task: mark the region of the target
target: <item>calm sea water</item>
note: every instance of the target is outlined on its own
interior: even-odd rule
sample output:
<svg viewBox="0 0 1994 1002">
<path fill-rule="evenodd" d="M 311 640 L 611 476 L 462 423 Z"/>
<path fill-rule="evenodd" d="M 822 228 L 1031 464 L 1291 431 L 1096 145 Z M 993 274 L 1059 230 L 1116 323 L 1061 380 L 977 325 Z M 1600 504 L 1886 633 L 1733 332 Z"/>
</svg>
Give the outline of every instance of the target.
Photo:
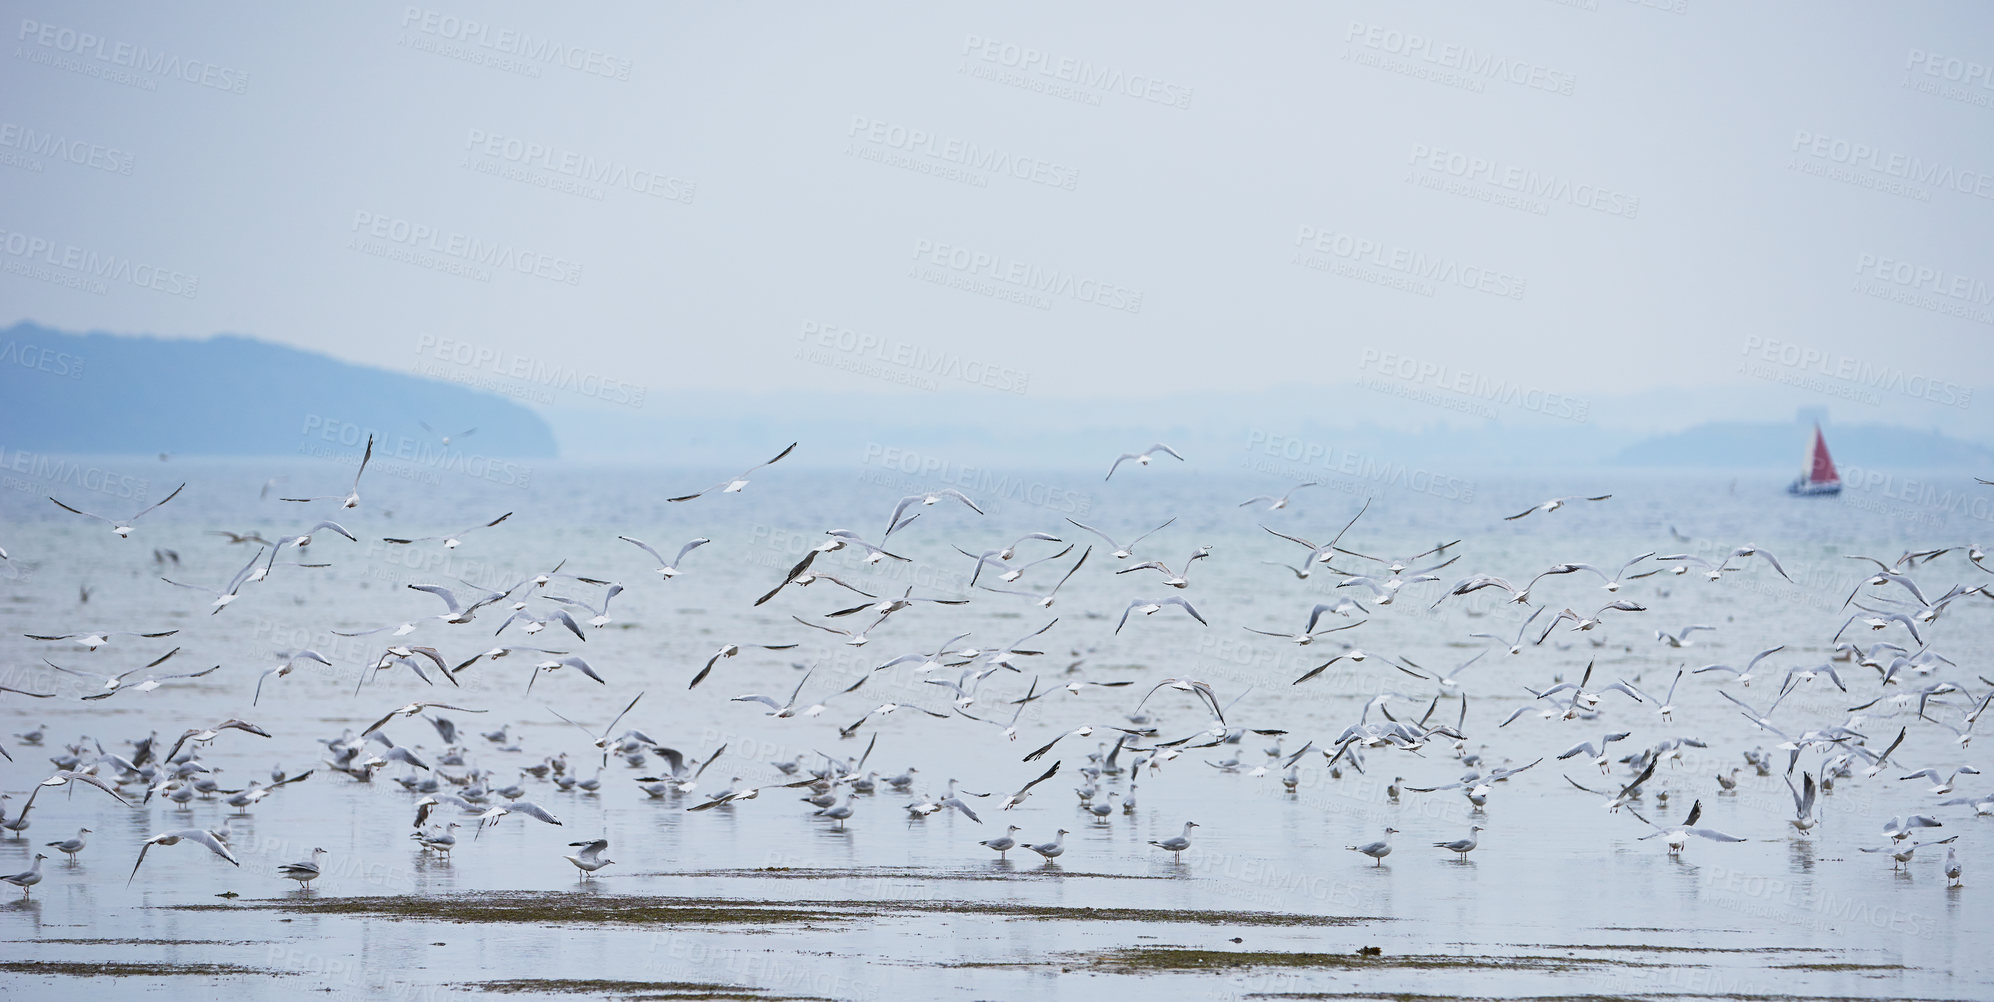
<svg viewBox="0 0 1994 1002">
<path fill-rule="evenodd" d="M 1976 998 L 1994 996 L 1986 874 L 1989 821 L 1897 777 L 1917 767 L 1994 764 L 1889 699 L 1861 713 L 1873 746 L 1909 731 L 1883 775 L 1840 780 L 1801 837 L 1782 776 L 1741 773 L 1734 793 L 1714 779 L 1780 738 L 1755 729 L 1719 691 L 1764 708 L 1786 667 L 1823 662 L 1868 556 L 1967 543 L 1988 534 L 1987 501 L 1963 475 L 1910 478 L 1831 499 L 1788 499 L 1777 477 L 1592 470 L 1556 475 L 1325 474 L 1283 511 L 1238 502 L 1285 489 L 1308 469 L 1124 470 L 1107 484 L 1090 472 L 774 467 L 742 494 L 665 503 L 728 472 L 608 469 L 525 462 L 471 472 L 380 460 L 366 474 L 359 511 L 279 503 L 278 493 L 342 493 L 352 468 L 324 458 L 275 462 L 108 459 L 9 473 L 0 484 L 0 683 L 58 698 L 0 697 L 0 783 L 12 814 L 63 745 L 128 754 L 128 741 L 243 717 L 274 736 L 224 735 L 202 754 L 226 786 L 315 767 L 328 740 L 414 698 L 450 702 L 468 762 L 560 816 L 560 828 L 511 817 L 440 861 L 409 841 L 415 799 L 383 773 L 367 785 L 322 768 L 234 821 L 240 870 L 188 844 L 153 850 L 128 888 L 140 841 L 157 830 L 222 824 L 219 802 L 123 808 L 95 790 L 43 792 L 24 838 L 0 837 L 0 872 L 23 870 L 41 843 L 95 829 L 75 866 L 52 859 L 29 900 L 0 888 L 0 982 L 22 997 L 99 989 L 287 999 L 308 988 L 400 997 L 448 996 L 497 979 L 689 981 L 820 997 L 1243 997 L 1282 992 Z M 1613 567 L 1646 550 L 1722 558 L 1748 541 L 1777 554 L 1793 583 L 1757 560 L 1713 583 L 1694 573 L 1633 580 L 1619 594 L 1649 607 L 1508 655 L 1498 646 L 1464 676 L 1466 747 L 1489 763 L 1546 761 L 1498 787 L 1480 812 L 1455 791 L 1386 797 L 1388 782 L 1437 786 L 1464 773 L 1450 742 L 1370 753 L 1335 779 L 1311 749 L 1296 792 L 1283 790 L 1266 735 L 1186 753 L 1136 781 L 1137 810 L 1100 823 L 1080 808 L 1077 770 L 1104 740 L 1071 737 L 1038 763 L 1019 759 L 1065 729 L 1119 724 L 1156 681 L 1180 675 L 1210 681 L 1234 726 L 1278 730 L 1282 753 L 1326 744 L 1383 691 L 1395 716 L 1420 715 L 1437 689 L 1383 663 L 1386 656 L 1449 669 L 1489 646 L 1470 633 L 1514 634 L 1527 611 L 1484 594 L 1429 607 L 1448 583 L 1478 572 L 1523 581 L 1558 560 Z M 559 713 L 598 728 L 641 691 L 627 726 L 700 759 L 726 745 L 699 790 L 776 782 L 778 760 L 857 757 L 876 733 L 868 770 L 919 769 L 915 792 L 1010 792 L 1058 759 L 1063 771 L 1013 812 L 973 799 L 982 825 L 951 813 L 910 821 L 912 793 L 863 796 L 843 831 L 810 814 L 792 789 L 705 813 L 641 794 L 633 780 L 663 766 L 610 760 L 600 794 L 563 793 L 520 770 L 560 754 L 586 778 L 602 759 Z M 525 656 L 482 662 L 435 688 L 400 670 L 354 689 L 383 640 L 329 634 L 409 621 L 453 663 L 491 645 L 499 615 L 446 627 L 439 602 L 406 583 L 509 585 L 559 565 L 627 586 L 586 642 L 506 637 L 585 655 L 608 685 L 563 670 L 528 685 Z M 876 901 L 913 909 L 819 923 L 651 926 L 514 922 L 455 924 L 257 907 L 297 897 L 274 867 L 328 849 L 312 899 L 544 891 L 596 902 L 649 895 L 769 901 Z M 972 598 L 895 613 L 861 648 L 795 623 L 860 601 L 823 583 L 752 605 L 830 527 L 877 538 L 902 493 L 958 485 L 987 509 L 983 517 L 945 500 L 891 540 L 912 562 L 866 566 L 847 550 L 816 565 L 874 593 Z M 888 660 L 969 632 L 972 645 L 1011 643 L 1057 619 L 1021 666 L 983 682 L 968 712 L 1004 718 L 1030 685 L 1133 681 L 1032 702 L 1012 743 L 995 726 L 900 711 L 841 739 L 837 730 L 887 701 L 948 711 L 951 692 Z M 1873 669 L 1841 664 L 1847 694 L 1821 678 L 1785 697 L 1773 719 L 1787 733 L 1846 723 L 1852 706 L 1944 678 L 1983 695 L 1990 606 L 1971 596 L 1923 632 L 1959 666 L 1884 692 Z M 1656 775 L 1637 809 L 1671 825 L 1699 798 L 1705 824 L 1748 840 L 1694 843 L 1675 859 L 1640 821 L 1567 784 L 1618 785 L 1584 759 L 1550 759 L 1573 743 L 1624 729 L 1615 757 L 1679 736 L 1705 743 Z M 1260 525 L 1324 543 L 1371 499 L 1344 545 L 1389 558 L 1458 539 L 1459 561 L 1390 604 L 1264 563 L 1306 554 Z M 1553 679 L 1629 680 L 1659 696 L 1679 665 L 1736 662 L 1785 643 L 1748 688 L 1709 674 L 1682 680 L 1673 721 L 1612 694 L 1596 720 L 1503 719 Z M 966 586 L 974 552 L 1047 531 L 1094 553 L 1050 608 Z M 1129 946 L 1486 959 L 1362 970 L 1310 964 L 1146 973 L 1101 959 Z M 319 533 L 306 553 L 329 568 L 280 567 L 222 612 L 158 577 L 222 586 L 251 552 L 208 530 L 296 534 L 320 517 L 339 518 L 362 542 Z M 1964 888 L 1947 888 L 1937 846 L 1900 871 L 1874 853 L 1887 818 L 1934 814 L 1967 866 Z M 177 646 L 164 671 L 222 667 L 206 677 L 84 703 L 92 684 L 45 667 L 122 672 Z M 1342 927 L 1090 918 L 1087 907 L 1362 917 Z M 1299 648 L 1243 629 L 1298 630 L 1312 604 L 1342 594 L 1365 602 L 1364 625 Z M 43 499 L 122 516 L 187 480 L 189 489 L 123 540 Z M 1609 598 L 1593 577 L 1575 574 L 1541 581 L 1531 602 L 1590 614 Z M 1020 851 L 1004 864 L 978 844 L 1015 822 L 1031 842 L 1071 830 L 1056 868 Z M 1191 696 L 1165 689 L 1148 703 L 1163 741 L 1209 725 Z M 788 695 L 807 669 L 818 717 L 773 720 L 735 694 Z M 169 640 L 118 639 L 94 653 L 21 634 L 175 627 Z M 1928 597 L 1989 578 L 1955 552 L 1913 572 Z M 290 647 L 316 647 L 337 664 L 269 680 L 252 707 L 258 676 Z M 693 536 L 711 537 L 669 582 L 619 532 L 672 552 Z M 618 862 L 581 887 L 566 843 L 600 835 Z M 512 511 L 455 550 L 381 543 L 381 536 L 450 532 Z M 1211 625 L 1169 610 L 1114 628 L 1130 599 L 1182 594 Z M 744 652 L 691 692 L 689 679 L 722 643 L 793 643 L 796 650 Z M 1208 545 L 1180 594 L 1153 572 L 1114 573 L 1143 558 L 1179 562 Z M 398 719 L 385 732 L 433 762 L 445 745 L 429 723 Z M 1614 499 L 1507 522 L 1501 518 L 1553 495 L 1610 492 Z M 1067 516 L 1124 539 L 1175 517 L 1122 562 Z M 1348 643 L 1376 655 L 1289 685 Z M 1400 829 L 1384 867 L 1343 848 Z M 1428 844 L 1457 837 L 1483 824 L 1481 848 L 1463 861 Z M 1021 584 L 1049 587 L 1078 551 L 1030 570 Z M 1693 623 L 1716 627 L 1674 650 L 1653 635 Z M 1181 859 L 1150 847 L 1199 821 Z M 1011 914 L 932 911 L 936 902 L 1001 905 Z M 476 735 L 504 724 L 519 743 L 510 753 Z M 139 964 L 118 974 L 35 964 Z M 594 599 L 599 589 L 562 581 L 547 591 Z M 13 735 L 46 724 L 40 750 Z M 1957 724 L 1964 699 L 1933 712 Z M 1960 794 L 1994 787 L 1961 775 Z M 1020 560 L 1063 546 L 1031 542 Z"/>
</svg>

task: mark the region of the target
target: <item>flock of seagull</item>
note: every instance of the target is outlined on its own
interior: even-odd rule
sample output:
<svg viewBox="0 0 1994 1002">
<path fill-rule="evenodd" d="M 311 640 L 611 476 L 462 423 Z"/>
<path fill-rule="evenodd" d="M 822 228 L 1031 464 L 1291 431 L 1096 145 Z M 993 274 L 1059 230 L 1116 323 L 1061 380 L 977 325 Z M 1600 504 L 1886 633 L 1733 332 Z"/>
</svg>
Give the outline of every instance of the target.
<svg viewBox="0 0 1994 1002">
<path fill-rule="evenodd" d="M 1840 782 L 1874 782 L 1903 806 L 1863 849 L 1909 867 L 1919 847 L 1949 845 L 1942 872 L 1953 886 L 1963 879 L 1949 824 L 1994 813 L 1994 791 L 1966 794 L 1955 785 L 1980 771 L 1963 758 L 1979 718 L 1994 701 L 1994 682 L 1961 667 L 1934 643 L 1941 618 L 1994 597 L 1985 583 L 1931 589 L 1935 574 L 1992 574 L 1978 545 L 1911 551 L 1893 560 L 1852 556 L 1848 618 L 1831 638 L 1789 638 L 1739 664 L 1682 665 L 1662 690 L 1616 675 L 1599 635 L 1646 615 L 1667 584 L 1636 585 L 1659 575 L 1771 573 L 1791 581 L 1775 555 L 1752 544 L 1707 556 L 1653 551 L 1599 565 L 1563 561 L 1523 578 L 1471 573 L 1450 583 L 1440 572 L 1468 558 L 1459 539 L 1405 557 L 1367 553 L 1344 542 L 1371 509 L 1368 500 L 1324 542 L 1262 524 L 1296 561 L 1264 561 L 1298 578 L 1331 580 L 1331 600 L 1234 628 L 1296 646 L 1337 648 L 1288 685 L 1304 700 L 1337 663 L 1378 673 L 1362 710 L 1338 732 L 1305 735 L 1226 719 L 1240 695 L 1188 674 L 1153 682 L 1138 699 L 1135 680 L 1072 678 L 1084 656 L 1051 682 L 1036 668 L 1059 618 L 1007 644 L 967 644 L 970 632 L 887 658 L 852 684 L 805 700 L 814 669 L 785 694 L 735 694 L 781 720 L 814 718 L 876 677 L 898 672 L 905 691 L 933 691 L 946 710 L 888 700 L 837 730 L 844 739 L 873 731 L 861 754 L 771 762 L 767 779 L 702 790 L 701 779 L 728 747 L 688 752 L 623 724 L 647 695 L 641 690 L 603 727 L 548 711 L 581 732 L 588 744 L 523 767 L 514 783 L 470 764 L 479 741 L 500 751 L 520 751 L 506 724 L 474 735 L 451 715 L 488 713 L 457 696 L 366 708 L 369 685 L 455 689 L 468 671 L 519 656 L 527 694 L 544 675 L 623 690 L 623 679 L 569 650 L 611 622 L 619 571 L 657 574 L 657 585 L 732 570 L 698 552 L 708 537 L 661 549 L 628 534 L 630 565 L 580 573 L 561 564 L 506 587 L 409 583 L 407 618 L 372 628 L 327 630 L 340 637 L 378 637 L 381 653 L 355 666 L 356 730 L 323 739 L 323 767 L 227 787 L 202 755 L 218 741 L 271 737 L 265 728 L 239 718 L 111 747 L 83 738 L 49 756 L 55 770 L 8 811 L 13 795 L 0 795 L 0 831 L 23 839 L 43 791 L 87 786 L 136 812 L 159 806 L 182 817 L 198 802 L 219 801 L 240 816 L 295 782 L 375 782 L 384 771 L 412 797 L 414 851 L 449 855 L 463 827 L 485 830 L 511 816 L 560 827 L 556 814 L 533 799 L 549 792 L 607 794 L 603 772 L 619 758 L 641 794 L 698 812 L 746 810 L 748 802 L 791 789 L 821 822 L 842 830 L 866 804 L 916 789 L 916 766 L 887 777 L 867 762 L 894 713 L 938 718 L 1001 751 L 1026 731 L 1025 709 L 1057 693 L 1120 701 L 1091 703 L 1088 723 L 1061 729 L 1020 757 L 1017 790 L 1002 797 L 957 788 L 904 805 L 909 821 L 951 811 L 981 826 L 981 811 L 1008 815 L 1055 776 L 1076 778 L 1080 812 L 1100 824 L 1137 811 L 1137 782 L 1190 752 L 1220 748 L 1214 769 L 1278 778 L 1292 794 L 1313 751 L 1330 777 L 1393 767 L 1401 756 L 1446 755 L 1462 769 L 1457 781 L 1414 787 L 1395 777 L 1386 798 L 1459 790 L 1476 820 L 1463 837 L 1431 843 L 1463 860 L 1481 846 L 1487 800 L 1508 780 L 1545 762 L 1490 759 L 1485 740 L 1522 719 L 1556 720 L 1586 739 L 1542 752 L 1603 778 L 1561 786 L 1628 815 L 1675 854 L 1695 839 L 1734 844 L 1745 837 L 1701 826 L 1702 796 L 1672 825 L 1668 791 L 1646 795 L 1658 772 L 1706 743 L 1685 735 L 1634 748 L 1627 718 L 1652 712 L 1671 723 L 1680 685 L 1717 687 L 1761 740 L 1737 766 L 1702 781 L 1714 797 L 1735 792 L 1740 771 L 1779 776 L 1793 796 L 1792 835 L 1808 837 L 1822 800 Z M 729 658 L 819 644 L 859 648 L 900 622 L 972 603 L 1051 610 L 1063 585 L 1090 565 L 1104 582 L 1139 582 L 1113 629 L 1116 635 L 1165 614 L 1218 630 L 1195 605 L 1194 564 L 1215 557 L 1205 546 L 1176 561 L 1137 558 L 1137 549 L 1177 518 L 1126 539 L 1070 518 L 995 546 L 953 546 L 972 599 L 871 593 L 831 572 L 911 559 L 887 547 L 938 504 L 984 514 L 972 496 L 947 488 L 898 498 L 875 542 L 856 530 L 830 529 L 753 604 L 841 594 L 840 608 L 814 616 L 790 615 L 800 632 L 771 644 L 725 643 L 687 672 L 686 700 Z M 1468 596 L 1501 598 L 1495 608 L 1514 623 L 1468 637 L 1488 645 L 1451 669 L 1366 651 L 1347 640 L 1371 618 L 1413 594 L 1429 609 Z M 87 701 L 121 698 L 211 677 L 220 667 L 160 672 L 179 646 L 122 671 L 127 648 L 177 635 L 177 629 L 27 633 L 51 648 L 37 671 L 88 681 Z M 217 616 L 273 574 L 326 565 L 317 536 L 359 537 L 331 516 L 365 513 L 361 492 L 373 439 L 345 491 L 281 500 L 320 508 L 297 535 L 215 532 L 255 552 L 223 586 L 159 579 L 201 595 Z M 1463 674 L 1553 640 L 1562 648 L 1586 639 L 1597 651 L 1583 669 L 1524 689 L 1499 724 L 1471 729 Z M 169 827 L 136 844 L 131 884 L 151 849 L 188 844 L 239 867 L 226 820 L 219 828 Z M 1572 575 L 1595 579 L 1604 595 L 1596 609 L 1553 608 L 1532 598 L 1541 581 Z M 1071 829 L 1034 843 L 1016 823 L 978 844 L 1002 859 L 1021 849 L 1056 865 Z M 300 666 L 336 667 L 316 649 L 283 650 L 254 683 L 252 706 Z M 381 537 L 394 546 L 458 548 L 477 533 L 503 533 L 510 511 L 446 534 Z M 1832 685 L 1852 704 L 1832 720 L 1779 711 L 1793 694 Z M 1900 765 L 1892 756 L 1913 731 L 1943 736 L 1960 754 L 1937 764 Z M 766 462 L 671 503 L 721 503 L 796 449 L 794 442 Z M 581 880 L 612 864 L 606 837 L 567 843 Z M 61 511 L 106 523 L 122 539 L 186 486 L 124 519 L 104 517 L 50 497 Z M 1506 518 L 1513 521 L 1612 500 L 1605 494 L 1552 498 Z M 1660 647 L 1692 650 L 1709 624 L 1654 627 Z M 274 873 L 308 887 L 324 873 L 322 848 Z M 31 683 L 0 688 L 13 719 L 26 720 L 20 700 L 57 698 Z M 1162 457 L 1185 458 L 1163 444 L 1115 458 L 1107 477 Z M 1346 847 L 1383 867 L 1398 829 L 1387 826 L 1378 840 Z M 1180 834 L 1147 843 L 1174 858 L 1190 848 L 1197 821 L 1183 820 Z M 73 861 L 88 849 L 89 827 L 44 846 Z M 0 877 L 29 895 L 49 856 L 38 852 L 30 870 Z M 1281 512 L 1304 483 L 1282 495 L 1250 497 L 1238 506 Z M 433 728 L 443 751 L 427 752 L 407 736 L 415 720 Z M 45 727 L 15 732 L 13 752 L 46 744 Z M 1275 739 L 1260 761 L 1241 748 L 1250 735 Z M 1200 719 L 1166 731 L 1163 705 Z M 1046 766 L 1041 762 L 1070 739 L 1093 740 Z M 1816 655 L 1768 665 L 1789 648 Z"/>
</svg>

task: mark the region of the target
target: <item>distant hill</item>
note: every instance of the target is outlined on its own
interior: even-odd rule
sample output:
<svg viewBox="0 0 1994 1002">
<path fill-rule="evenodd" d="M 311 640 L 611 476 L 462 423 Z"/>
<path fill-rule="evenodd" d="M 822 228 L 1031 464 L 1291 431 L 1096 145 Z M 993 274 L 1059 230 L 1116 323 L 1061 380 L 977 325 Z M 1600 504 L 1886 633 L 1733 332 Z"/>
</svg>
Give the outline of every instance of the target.
<svg viewBox="0 0 1994 1002">
<path fill-rule="evenodd" d="M 0 332 L 0 446 L 54 453 L 97 454 L 283 455 L 315 441 L 345 451 L 372 434 L 426 440 L 477 429 L 461 446 L 489 456 L 552 457 L 559 454 L 551 428 L 535 411 L 502 396 L 445 381 L 342 362 L 327 356 L 241 336 L 222 335 L 200 340 L 56 331 L 25 322 Z M 437 436 L 422 430 L 421 421 L 435 428 Z"/>
<path fill-rule="evenodd" d="M 1788 422 L 1722 422 L 1698 425 L 1675 433 L 1649 438 L 1621 449 L 1610 461 L 1619 465 L 1655 467 L 1683 466 L 1702 467 L 1801 467 L 1812 427 Z M 1994 465 L 1994 449 L 1929 431 L 1882 425 L 1829 425 L 1822 433 L 1838 467 L 1917 469 Z"/>
</svg>

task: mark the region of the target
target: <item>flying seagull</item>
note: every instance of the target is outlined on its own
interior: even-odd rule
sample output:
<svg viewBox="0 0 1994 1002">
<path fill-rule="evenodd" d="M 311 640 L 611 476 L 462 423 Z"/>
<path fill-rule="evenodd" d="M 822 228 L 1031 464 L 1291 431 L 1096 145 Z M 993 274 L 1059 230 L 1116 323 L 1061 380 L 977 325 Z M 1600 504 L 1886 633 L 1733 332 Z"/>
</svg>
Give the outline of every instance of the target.
<svg viewBox="0 0 1994 1002">
<path fill-rule="evenodd" d="M 346 496 L 322 496 L 299 498 L 281 498 L 285 501 L 305 503 L 326 500 L 340 500 L 342 508 L 357 508 L 359 503 L 358 486 L 361 477 L 371 457 L 371 453 L 374 437 L 370 434 L 351 489 Z"/>
<path fill-rule="evenodd" d="M 496 526 L 509 518 L 513 512 L 508 512 L 488 522 L 478 523 L 454 533 L 411 538 L 383 537 L 385 542 L 404 545 L 429 541 L 443 541 L 445 549 L 454 549 L 461 545 L 461 537 L 477 529 Z"/>
<path fill-rule="evenodd" d="M 1166 607 L 1176 606 L 1181 608 L 1202 625 L 1208 625 L 1205 619 L 1184 598 L 1173 596 L 1165 598 L 1133 600 L 1125 610 L 1115 631 L 1117 634 L 1125 626 L 1130 614 L 1139 611 L 1147 615 L 1152 615 Z"/>
<path fill-rule="evenodd" d="M 377 731 L 398 716 L 415 716 L 428 708 L 454 710 L 462 712 L 483 713 L 489 711 L 445 704 L 417 701 L 395 709 L 372 724 L 361 733 L 363 737 Z"/>
<path fill-rule="evenodd" d="M 1238 507 L 1244 507 L 1260 503 L 1267 503 L 1267 510 L 1278 510 L 1286 507 L 1293 493 L 1305 488 L 1319 485 L 1319 482 L 1311 481 L 1298 484 L 1287 492 L 1277 498 L 1269 495 L 1256 496 L 1239 503 Z"/>
<path fill-rule="evenodd" d="M 668 502 L 680 502 L 692 500 L 711 492 L 730 493 L 738 493 L 749 483 L 748 477 L 758 470 L 774 464 L 784 458 L 795 448 L 798 443 L 793 442 L 770 460 L 752 467 L 737 476 L 730 478 L 704 490 L 683 496 L 668 498 Z"/>
<path fill-rule="evenodd" d="M 1183 462 L 1183 457 L 1166 445 L 1158 443 L 1139 453 L 1125 453 L 1120 455 L 1112 466 L 1104 480 L 1111 479 L 1112 475 L 1124 461 L 1134 460 L 1140 465 L 1146 466 L 1150 464 L 1153 455 L 1158 452 L 1164 453 Z"/>
<path fill-rule="evenodd" d="M 690 551 L 712 541 L 703 537 L 693 539 L 682 546 L 675 557 L 668 561 L 655 549 L 642 540 L 619 534 L 618 539 L 638 546 L 658 561 L 659 566 L 655 569 L 662 579 L 668 580 L 680 574 L 679 565 Z"/>
<path fill-rule="evenodd" d="M 889 524 L 882 538 L 882 542 L 896 530 L 902 527 L 911 519 L 903 520 L 901 516 L 911 506 L 918 504 L 931 506 L 946 498 L 956 499 L 980 515 L 985 512 L 963 493 L 952 488 L 943 488 L 939 490 L 903 497 L 896 505 L 889 519 Z"/>
<path fill-rule="evenodd" d="M 429 425 L 419 420 L 418 425 L 431 434 L 438 437 L 442 445 L 447 446 L 451 445 L 453 438 L 459 439 L 468 437 L 477 431 L 476 426 L 453 435 L 446 435 L 438 433 Z"/>
<path fill-rule="evenodd" d="M 1547 513 L 1558 510 L 1571 502 L 1579 500 L 1594 501 L 1601 501 L 1611 498 L 1611 494 L 1596 496 L 1568 496 L 1554 498 L 1533 506 L 1515 515 L 1505 516 L 1505 520 L 1517 520 L 1535 512 L 1543 512 Z"/>
<path fill-rule="evenodd" d="M 235 574 L 225 589 L 218 591 L 212 591 L 206 587 L 179 582 L 162 577 L 162 581 L 175 586 L 194 590 L 213 595 L 214 599 L 211 606 L 211 615 L 217 614 L 238 597 L 239 589 L 256 574 L 256 566 L 262 557 L 263 552 L 260 548 L 245 566 Z"/>
<path fill-rule="evenodd" d="M 170 846 L 185 840 L 200 844 L 233 865 L 241 865 L 213 832 L 199 829 L 185 829 L 153 835 L 145 841 L 131 875 L 128 879 L 128 886 L 132 882 L 149 849 L 155 846 Z"/>
<path fill-rule="evenodd" d="M 139 511 L 127 519 L 116 520 L 80 510 L 52 497 L 47 498 L 59 507 L 76 514 L 106 522 L 120 538 L 127 538 L 133 530 L 136 520 L 172 500 L 182 491 L 187 484 L 183 483 L 163 499 Z"/>
</svg>

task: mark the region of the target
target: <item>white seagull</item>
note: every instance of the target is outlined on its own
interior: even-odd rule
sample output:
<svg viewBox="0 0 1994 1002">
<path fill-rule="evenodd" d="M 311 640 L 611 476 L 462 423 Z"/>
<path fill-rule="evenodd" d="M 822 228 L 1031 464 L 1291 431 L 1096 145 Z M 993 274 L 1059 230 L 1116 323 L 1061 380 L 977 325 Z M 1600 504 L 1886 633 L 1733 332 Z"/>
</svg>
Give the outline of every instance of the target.
<svg viewBox="0 0 1994 1002">
<path fill-rule="evenodd" d="M 784 458 L 796 447 L 797 443 L 793 442 L 771 459 L 752 467 L 735 477 L 730 478 L 704 490 L 683 496 L 668 498 L 668 502 L 680 502 L 692 500 L 715 491 L 722 493 L 739 493 L 749 482 L 748 477 L 758 470 L 774 464 Z"/>
<path fill-rule="evenodd" d="M 1117 458 L 1104 480 L 1111 479 L 1112 475 L 1124 461 L 1134 460 L 1140 465 L 1145 466 L 1149 465 L 1155 453 L 1162 452 L 1183 462 L 1183 457 L 1166 445 L 1160 443 L 1156 443 L 1140 453 L 1123 453 Z"/>
<path fill-rule="evenodd" d="M 1238 507 L 1244 507 L 1264 502 L 1268 505 L 1267 510 L 1278 510 L 1286 507 L 1293 493 L 1305 488 L 1319 485 L 1319 482 L 1311 481 L 1298 484 L 1283 495 L 1277 498 L 1272 496 L 1263 495 L 1250 498 L 1240 503 Z"/>
<path fill-rule="evenodd" d="M 1515 515 L 1505 516 L 1505 520 L 1517 520 L 1535 512 L 1549 513 L 1560 509 L 1569 503 L 1580 500 L 1591 501 L 1601 501 L 1611 498 L 1611 494 L 1595 496 L 1568 496 L 1554 498 L 1533 506 Z"/>
<path fill-rule="evenodd" d="M 1133 600 L 1125 610 L 1114 632 L 1118 634 L 1127 621 L 1130 614 L 1139 611 L 1147 615 L 1152 615 L 1166 607 L 1176 606 L 1181 608 L 1202 625 L 1210 625 L 1184 598 L 1173 596 L 1165 598 Z"/>
<path fill-rule="evenodd" d="M 346 496 L 320 496 L 300 498 L 280 498 L 284 501 L 306 503 L 327 500 L 339 500 L 343 508 L 357 508 L 359 503 L 358 484 L 371 457 L 371 453 L 374 437 L 370 434 L 350 491 Z"/>
<path fill-rule="evenodd" d="M 182 491 L 187 484 L 183 483 L 176 488 L 162 500 L 144 508 L 127 519 L 116 520 L 80 510 L 52 497 L 47 498 L 59 507 L 76 514 L 106 522 L 120 538 L 127 538 L 133 530 L 136 520 L 172 500 Z"/>
<path fill-rule="evenodd" d="M 434 541 L 443 541 L 445 549 L 454 549 L 461 545 L 462 537 L 477 529 L 493 527 L 507 520 L 513 513 L 507 512 L 487 522 L 478 523 L 450 534 L 407 538 L 393 537 L 383 537 L 384 542 L 407 545 L 419 542 Z"/>
<path fill-rule="evenodd" d="M 684 544 L 679 550 L 675 557 L 668 561 L 655 549 L 645 542 L 629 536 L 619 535 L 618 539 L 638 546 L 658 561 L 659 565 L 655 570 L 664 581 L 680 575 L 679 564 L 683 562 L 686 555 L 694 549 L 712 541 L 704 537 L 696 538 Z"/>
</svg>

